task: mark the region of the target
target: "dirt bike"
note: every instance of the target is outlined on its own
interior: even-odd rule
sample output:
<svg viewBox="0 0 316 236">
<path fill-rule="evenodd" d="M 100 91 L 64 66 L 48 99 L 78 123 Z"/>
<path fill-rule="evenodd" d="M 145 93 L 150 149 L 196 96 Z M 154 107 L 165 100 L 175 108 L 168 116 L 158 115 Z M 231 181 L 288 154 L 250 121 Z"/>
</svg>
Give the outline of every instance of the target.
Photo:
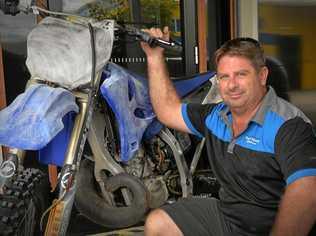
<svg viewBox="0 0 316 236">
<path fill-rule="evenodd" d="M 145 41 L 151 45 L 180 50 L 180 45 L 151 37 L 142 31 L 131 27 L 122 27 L 112 20 L 97 21 L 93 19 L 59 13 L 54 13 L 32 6 L 33 11 L 42 11 L 54 15 L 45 18 L 28 35 L 28 55 L 26 63 L 31 75 L 25 92 L 17 97 L 12 104 L 0 112 L 0 144 L 10 148 L 0 167 L 0 233 L 6 235 L 40 235 L 45 227 L 45 235 L 66 235 L 67 229 L 74 206 L 82 214 L 92 221 L 108 228 L 121 228 L 134 225 L 142 221 L 149 210 L 175 201 L 179 198 L 186 198 L 200 193 L 193 188 L 195 181 L 202 181 L 217 190 L 218 186 L 209 168 L 197 168 L 204 144 L 204 140 L 193 139 L 190 135 L 171 130 L 161 124 L 156 118 L 149 99 L 147 80 L 109 61 L 116 35 L 124 33 L 139 41 Z M 213 71 L 191 77 L 173 80 L 177 93 L 185 100 L 203 102 L 215 102 L 218 98 Z M 24 168 L 23 163 L 26 150 L 37 150 L 40 162 L 46 165 L 51 164 L 58 166 L 57 198 L 50 203 L 48 175 L 36 168 Z"/>
</svg>

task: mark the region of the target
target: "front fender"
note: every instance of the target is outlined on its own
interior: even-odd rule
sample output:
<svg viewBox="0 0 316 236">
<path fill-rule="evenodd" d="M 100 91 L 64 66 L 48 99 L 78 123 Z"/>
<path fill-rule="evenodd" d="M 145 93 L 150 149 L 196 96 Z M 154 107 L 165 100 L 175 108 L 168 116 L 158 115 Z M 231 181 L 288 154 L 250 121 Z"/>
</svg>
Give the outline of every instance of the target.
<svg viewBox="0 0 316 236">
<path fill-rule="evenodd" d="M 72 111 L 77 112 L 79 109 L 75 102 L 75 98 L 72 93 L 62 88 L 54 88 L 41 84 L 36 84 L 29 87 L 25 92 L 21 94 L 7 107 L 0 112 L 0 144 L 6 146 L 27 150 L 39 150 L 49 143 L 64 127 L 62 119 L 68 113 Z"/>
</svg>

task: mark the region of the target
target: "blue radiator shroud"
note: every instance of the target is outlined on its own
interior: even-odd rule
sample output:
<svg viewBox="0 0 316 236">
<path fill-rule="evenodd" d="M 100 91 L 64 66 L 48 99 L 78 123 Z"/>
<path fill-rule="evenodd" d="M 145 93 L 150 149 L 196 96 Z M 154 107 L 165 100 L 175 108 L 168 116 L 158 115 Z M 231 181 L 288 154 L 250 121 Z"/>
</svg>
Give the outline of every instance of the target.
<svg viewBox="0 0 316 236">
<path fill-rule="evenodd" d="M 113 111 L 118 124 L 120 139 L 120 160 L 126 162 L 131 159 L 139 148 L 142 138 L 147 139 L 151 138 L 159 132 L 163 126 L 156 118 L 150 100 L 148 89 L 148 83 L 146 79 L 127 70 L 113 63 L 109 63 L 105 68 L 103 72 L 103 77 L 104 81 L 101 87 L 101 93 Z M 175 80 L 174 84 L 178 94 L 182 97 L 193 91 L 211 78 L 214 74 L 214 72 L 203 73 L 191 79 L 179 80 Z"/>
</svg>

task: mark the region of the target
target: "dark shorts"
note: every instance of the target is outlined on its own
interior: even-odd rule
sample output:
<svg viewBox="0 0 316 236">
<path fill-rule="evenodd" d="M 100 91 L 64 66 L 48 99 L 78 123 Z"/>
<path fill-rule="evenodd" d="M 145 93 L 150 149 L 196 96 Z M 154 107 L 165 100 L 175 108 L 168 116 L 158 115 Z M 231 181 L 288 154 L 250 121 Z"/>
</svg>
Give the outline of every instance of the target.
<svg viewBox="0 0 316 236">
<path fill-rule="evenodd" d="M 224 236 L 231 235 L 230 228 L 229 224 L 225 220 L 223 215 L 219 208 L 219 201 L 214 198 L 191 198 L 189 199 L 182 199 L 173 204 L 167 205 L 161 207 L 174 221 L 183 233 L 186 236 Z"/>
<path fill-rule="evenodd" d="M 180 229 L 185 236 L 242 236 L 248 236 L 269 235 L 267 234 L 256 234 L 247 232 L 234 225 L 226 220 L 219 207 L 219 201 L 214 198 L 191 198 L 189 199 L 182 199 L 173 204 L 167 205 L 161 207 L 174 221 Z M 309 235 L 310 236 L 316 235 L 316 225 L 315 223 Z"/>
</svg>

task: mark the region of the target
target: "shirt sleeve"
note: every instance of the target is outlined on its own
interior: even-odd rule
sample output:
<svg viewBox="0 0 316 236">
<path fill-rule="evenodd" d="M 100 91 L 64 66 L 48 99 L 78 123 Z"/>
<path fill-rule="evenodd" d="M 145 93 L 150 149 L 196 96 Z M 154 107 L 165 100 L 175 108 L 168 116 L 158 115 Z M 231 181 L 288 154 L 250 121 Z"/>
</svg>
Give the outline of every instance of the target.
<svg viewBox="0 0 316 236">
<path fill-rule="evenodd" d="M 204 137 L 205 121 L 206 118 L 209 113 L 214 106 L 214 104 L 203 104 L 205 105 L 200 104 L 196 104 L 192 103 L 193 104 L 187 104 L 183 103 L 181 108 L 182 116 L 188 128 L 191 132 L 193 134 L 199 137 Z"/>
<path fill-rule="evenodd" d="M 285 179 L 287 184 L 289 184 L 300 178 L 308 176 L 316 176 L 316 139 L 315 134 L 313 128 L 311 124 L 306 122 L 301 118 L 298 117 L 285 122 L 281 127 L 277 135 L 275 145 L 276 157 L 280 165 Z"/>
</svg>

